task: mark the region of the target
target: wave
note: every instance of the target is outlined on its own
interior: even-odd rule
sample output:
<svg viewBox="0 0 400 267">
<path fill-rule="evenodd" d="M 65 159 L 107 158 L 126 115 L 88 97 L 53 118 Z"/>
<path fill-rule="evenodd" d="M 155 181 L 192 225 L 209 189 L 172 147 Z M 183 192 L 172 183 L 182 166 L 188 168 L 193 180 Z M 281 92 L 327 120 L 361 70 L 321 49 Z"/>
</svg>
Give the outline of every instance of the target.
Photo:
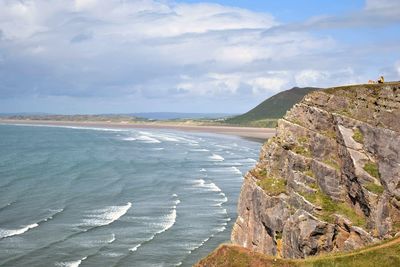
<svg viewBox="0 0 400 267">
<path fill-rule="evenodd" d="M 141 135 L 136 138 L 138 141 L 142 141 L 144 143 L 161 143 L 161 141 L 159 141 L 159 140 L 149 136 L 145 135 Z"/>
<path fill-rule="evenodd" d="M 132 204 L 133 203 L 129 202 L 125 205 L 121 206 L 111 206 L 104 209 L 102 209 L 96 210 L 91 212 L 93 213 L 85 216 L 88 217 L 84 219 L 82 224 L 79 225 L 82 226 L 95 226 L 93 227 L 109 225 L 114 222 L 127 213 L 130 208 L 131 208 Z"/>
<path fill-rule="evenodd" d="M 111 239 L 106 242 L 109 244 L 113 243 L 116 239 L 116 237 L 114 233 L 112 233 L 112 235 Z"/>
<path fill-rule="evenodd" d="M 11 230 L 0 229 L 0 239 L 1 239 L 13 236 L 22 234 L 26 232 L 31 229 L 38 227 L 39 225 L 38 223 L 34 223 L 23 227 L 19 229 Z"/>
<path fill-rule="evenodd" d="M 229 168 L 235 173 L 237 174 L 244 175 L 242 173 L 237 167 L 233 166 Z"/>
<path fill-rule="evenodd" d="M 133 137 L 125 137 L 127 138 L 123 138 L 122 140 L 127 141 L 136 141 L 137 139 Z"/>
<path fill-rule="evenodd" d="M 56 266 L 65 267 L 78 267 L 83 261 L 87 259 L 87 257 L 83 257 L 82 259 L 74 261 L 64 262 L 60 262 L 56 263 Z"/>
<path fill-rule="evenodd" d="M 207 149 L 190 149 L 191 152 L 209 152 L 209 150 Z"/>
<path fill-rule="evenodd" d="M 26 232 L 39 226 L 39 224 L 44 223 L 42 222 L 47 222 L 48 220 L 52 220 L 54 216 L 62 212 L 65 209 L 59 209 L 57 210 L 51 210 L 49 211 L 54 211 L 54 213 L 47 217 L 43 219 L 38 222 L 27 225 L 17 229 L 0 229 L 0 240 L 4 238 L 12 237 L 13 236 L 20 235 Z"/>
<path fill-rule="evenodd" d="M 207 183 L 202 179 L 197 179 L 199 180 L 194 180 L 194 183 L 193 187 L 198 187 L 206 189 L 208 191 L 218 192 L 222 192 L 222 190 L 214 183 L 213 182 Z"/>
<path fill-rule="evenodd" d="M 155 238 L 156 236 L 165 232 L 174 226 L 177 217 L 177 213 L 176 208 L 177 210 L 177 205 L 181 202 L 178 198 L 178 194 L 174 194 L 171 196 L 175 198 L 174 203 L 171 210 L 169 214 L 163 216 L 163 223 L 155 224 L 161 226 L 162 228 L 154 233 L 151 237 L 145 240 L 144 242 L 140 243 L 134 247 L 129 249 L 129 251 L 134 252 L 140 247 L 144 244 L 149 242 Z"/>
<path fill-rule="evenodd" d="M 133 252 L 137 250 L 142 244 L 141 243 L 139 244 L 134 247 L 129 249 L 129 251 Z"/>
<path fill-rule="evenodd" d="M 215 161 L 222 161 L 225 159 L 223 157 L 217 154 L 214 154 L 208 158 Z"/>
</svg>

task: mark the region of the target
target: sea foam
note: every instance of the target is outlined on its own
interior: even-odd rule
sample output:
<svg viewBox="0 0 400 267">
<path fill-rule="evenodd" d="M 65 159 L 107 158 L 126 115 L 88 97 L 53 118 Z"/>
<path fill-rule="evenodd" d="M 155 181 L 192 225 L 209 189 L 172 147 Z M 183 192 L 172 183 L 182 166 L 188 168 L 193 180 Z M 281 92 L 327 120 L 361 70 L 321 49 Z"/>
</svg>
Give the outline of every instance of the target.
<svg viewBox="0 0 400 267">
<path fill-rule="evenodd" d="M 95 210 L 91 212 L 91 214 L 86 215 L 86 217 L 81 225 L 88 226 L 103 226 L 108 225 L 114 222 L 127 213 L 133 204 L 129 202 L 125 205 L 121 206 L 110 206 L 103 209 Z"/>
<path fill-rule="evenodd" d="M 83 258 L 79 260 L 66 262 L 62 262 L 56 263 L 56 266 L 65 267 L 77 267 L 88 257 L 83 257 Z"/>
<path fill-rule="evenodd" d="M 13 236 L 22 234 L 26 232 L 31 229 L 38 227 L 40 225 L 37 223 L 33 223 L 35 224 L 31 224 L 18 229 L 10 230 L 4 229 L 0 229 L 0 239 L 1 239 Z"/>
<path fill-rule="evenodd" d="M 181 202 L 178 198 L 178 194 L 173 194 L 172 197 L 176 199 L 174 199 L 174 204 L 168 214 L 163 216 L 162 218 L 162 222 L 155 225 L 160 226 L 161 226 L 161 229 L 157 231 L 149 238 L 143 242 L 129 249 L 129 251 L 134 252 L 145 243 L 147 243 L 154 239 L 157 235 L 161 234 L 172 228 L 176 221 L 177 215 L 177 210 L 176 212 L 177 205 Z"/>
<path fill-rule="evenodd" d="M 43 219 L 38 222 L 27 225 L 17 229 L 0 229 L 0 239 L 1 239 L 18 235 L 20 235 L 26 232 L 39 226 L 39 224 L 44 223 L 42 222 L 47 222 L 48 220 L 52 220 L 54 216 L 62 212 L 64 210 L 62 209 L 59 209 L 55 210 L 49 210 L 53 212 L 51 215 Z"/>
<path fill-rule="evenodd" d="M 194 184 L 193 187 L 196 187 L 203 188 L 208 191 L 219 192 L 223 191 L 214 183 L 213 182 L 207 183 L 202 179 L 197 179 L 199 180 L 194 180 Z"/>
<path fill-rule="evenodd" d="M 225 159 L 223 157 L 217 154 L 214 154 L 208 158 L 212 159 L 210 160 L 217 161 L 222 161 Z"/>
</svg>

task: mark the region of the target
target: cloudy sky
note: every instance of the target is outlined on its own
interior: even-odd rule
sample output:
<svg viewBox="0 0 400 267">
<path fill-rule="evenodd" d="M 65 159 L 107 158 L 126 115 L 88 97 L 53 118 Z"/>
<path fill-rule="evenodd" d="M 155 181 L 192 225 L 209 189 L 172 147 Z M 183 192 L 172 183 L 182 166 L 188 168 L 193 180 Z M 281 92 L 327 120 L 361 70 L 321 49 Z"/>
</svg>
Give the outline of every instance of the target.
<svg viewBox="0 0 400 267">
<path fill-rule="evenodd" d="M 328 1 L 306 0 L 249 0 L 187 1 L 148 0 L 0 0 L 0 112 L 44 112 L 69 114 L 82 113 L 123 113 L 160 111 L 241 113 L 246 111 L 271 95 L 294 86 L 314 86 L 323 87 L 366 82 L 383 74 L 387 80 L 400 80 L 400 0 L 342 0 Z"/>
</svg>

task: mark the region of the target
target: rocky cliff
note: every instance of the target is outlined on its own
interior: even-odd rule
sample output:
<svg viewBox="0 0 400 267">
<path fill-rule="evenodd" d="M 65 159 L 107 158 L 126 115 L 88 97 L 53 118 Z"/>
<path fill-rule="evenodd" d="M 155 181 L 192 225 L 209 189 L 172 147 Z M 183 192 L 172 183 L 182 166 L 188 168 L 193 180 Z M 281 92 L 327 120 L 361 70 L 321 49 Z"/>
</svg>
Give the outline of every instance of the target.
<svg viewBox="0 0 400 267">
<path fill-rule="evenodd" d="M 261 253 L 288 258 L 303 258 L 321 253 L 352 250 L 374 242 L 392 237 L 400 230 L 400 83 L 387 83 L 333 88 L 314 92 L 306 96 L 300 103 L 295 105 L 278 124 L 277 134 L 263 145 L 257 166 L 246 174 L 238 205 L 238 217 L 232 232 L 231 242 Z"/>
</svg>

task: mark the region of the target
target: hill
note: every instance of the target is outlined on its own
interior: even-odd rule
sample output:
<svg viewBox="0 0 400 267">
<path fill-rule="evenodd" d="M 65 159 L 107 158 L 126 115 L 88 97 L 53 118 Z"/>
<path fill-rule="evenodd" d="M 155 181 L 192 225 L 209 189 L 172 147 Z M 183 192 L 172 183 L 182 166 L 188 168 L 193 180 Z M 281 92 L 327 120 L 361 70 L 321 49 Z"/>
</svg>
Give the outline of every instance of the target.
<svg viewBox="0 0 400 267">
<path fill-rule="evenodd" d="M 287 111 L 295 104 L 299 102 L 305 95 L 320 88 L 307 87 L 303 88 L 296 87 L 279 93 L 267 99 L 257 106 L 246 113 L 241 115 L 226 119 L 225 122 L 229 124 L 236 124 L 245 126 L 276 127 L 276 121 L 284 116 Z"/>
</svg>

